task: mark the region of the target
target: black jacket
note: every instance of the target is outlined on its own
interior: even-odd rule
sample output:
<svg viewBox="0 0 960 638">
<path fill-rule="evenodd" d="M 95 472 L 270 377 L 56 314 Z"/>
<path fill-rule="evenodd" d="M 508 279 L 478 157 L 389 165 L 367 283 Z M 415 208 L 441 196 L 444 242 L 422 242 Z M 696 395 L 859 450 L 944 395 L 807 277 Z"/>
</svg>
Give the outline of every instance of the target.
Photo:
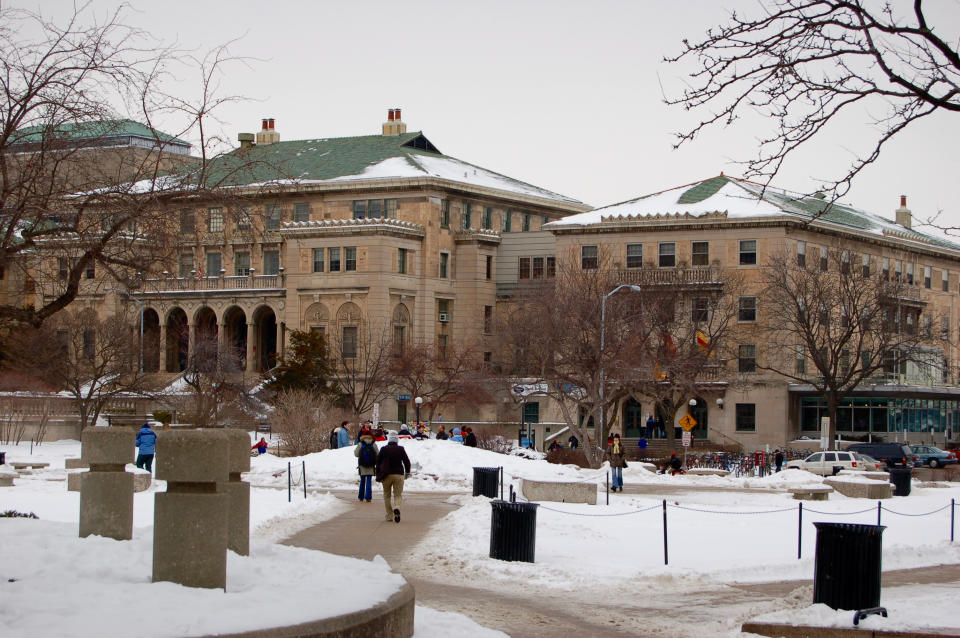
<svg viewBox="0 0 960 638">
<path fill-rule="evenodd" d="M 477 447 L 477 439 L 474 433 L 471 432 L 466 435 L 464 442 L 465 446 L 473 447 Z"/>
<path fill-rule="evenodd" d="M 389 443 L 380 449 L 377 462 L 377 468 L 376 477 L 378 481 L 382 481 L 387 475 L 396 474 L 400 475 L 409 474 L 411 466 L 410 461 L 404 448 L 395 443 Z"/>
<path fill-rule="evenodd" d="M 445 432 L 438 432 L 436 436 L 437 441 L 438 440 L 447 440 L 449 439 L 449 435 Z"/>
</svg>

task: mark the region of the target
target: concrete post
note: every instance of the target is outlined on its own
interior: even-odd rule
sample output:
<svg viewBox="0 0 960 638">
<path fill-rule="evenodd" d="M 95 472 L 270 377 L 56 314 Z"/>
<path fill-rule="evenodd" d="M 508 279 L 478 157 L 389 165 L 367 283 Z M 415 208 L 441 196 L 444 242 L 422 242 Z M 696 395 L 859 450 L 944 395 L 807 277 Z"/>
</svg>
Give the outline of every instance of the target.
<svg viewBox="0 0 960 638">
<path fill-rule="evenodd" d="M 228 495 L 228 515 L 227 548 L 241 555 L 249 555 L 250 503 L 250 484 L 241 480 L 241 473 L 250 471 L 250 439 L 246 432 L 239 430 L 225 430 L 229 444 L 229 480 L 219 485 L 219 491 Z"/>
<path fill-rule="evenodd" d="M 167 493 L 156 493 L 153 550 L 153 582 L 169 581 L 192 587 L 225 588 L 228 508 L 228 496 L 217 491 L 217 485 L 228 480 L 228 439 L 222 430 L 169 430 L 161 432 L 157 441 L 157 480 L 167 480 Z"/>
<path fill-rule="evenodd" d="M 251 372 L 257 371 L 257 368 L 253 360 L 254 356 L 254 324 L 251 322 L 246 324 L 247 326 L 246 353 L 246 371 Z"/>
<path fill-rule="evenodd" d="M 131 428 L 117 427 L 88 427 L 81 434 L 81 459 L 90 465 L 90 471 L 84 474 L 81 480 L 80 503 L 79 537 L 98 535 L 121 540 L 132 539 L 133 514 L 134 476 L 125 471 L 125 464 L 134 461 L 135 433 Z"/>
</svg>

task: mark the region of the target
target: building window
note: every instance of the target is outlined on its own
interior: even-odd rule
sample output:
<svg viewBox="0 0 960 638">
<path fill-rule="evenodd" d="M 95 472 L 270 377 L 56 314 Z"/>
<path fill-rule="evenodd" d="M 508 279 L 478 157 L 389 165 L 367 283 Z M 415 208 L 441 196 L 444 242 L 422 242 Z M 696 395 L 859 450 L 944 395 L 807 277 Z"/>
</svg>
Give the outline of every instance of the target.
<svg viewBox="0 0 960 638">
<path fill-rule="evenodd" d="M 312 272 L 316 273 L 320 273 L 324 272 L 324 248 L 312 248 Z"/>
<path fill-rule="evenodd" d="M 882 258 L 882 279 L 889 281 L 890 277 L 890 258 Z"/>
<path fill-rule="evenodd" d="M 907 282 L 910 286 L 914 284 L 914 263 L 908 261 L 907 266 Z"/>
<path fill-rule="evenodd" d="M 487 281 L 492 279 L 492 274 L 493 258 L 490 254 L 485 257 L 485 273 Z"/>
<path fill-rule="evenodd" d="M 532 269 L 532 277 L 535 279 L 539 279 L 544 277 L 544 257 L 534 257 L 532 261 L 533 266 Z"/>
<path fill-rule="evenodd" d="M 193 209 L 184 209 L 180 211 L 180 233 L 185 234 L 191 234 L 195 233 L 195 213 Z"/>
<path fill-rule="evenodd" d="M 583 245 L 581 248 L 581 266 L 582 270 L 593 270 L 598 268 L 598 247 L 595 245 Z"/>
<path fill-rule="evenodd" d="M 756 240 L 739 240 L 739 265 L 755 265 L 757 262 L 757 244 Z"/>
<path fill-rule="evenodd" d="M 806 241 L 798 241 L 796 247 L 797 265 L 803 269 L 806 265 Z"/>
<path fill-rule="evenodd" d="M 841 273 L 846 275 L 850 273 L 850 254 L 849 250 L 843 250 L 841 253 Z"/>
<path fill-rule="evenodd" d="M 211 277 L 219 276 L 222 268 L 222 256 L 220 252 L 209 252 L 206 256 L 206 276 Z"/>
<path fill-rule="evenodd" d="M 745 322 L 756 322 L 757 298 L 752 296 L 741 296 L 739 299 L 738 320 Z"/>
<path fill-rule="evenodd" d="M 193 253 L 182 253 L 179 255 L 178 268 L 178 273 L 179 277 L 187 277 L 192 276 L 194 269 L 194 257 Z"/>
<path fill-rule="evenodd" d="M 931 266 L 924 266 L 924 287 L 927 289 L 931 289 L 932 285 L 932 270 Z"/>
<path fill-rule="evenodd" d="M 896 260 L 894 265 L 895 271 L 894 277 L 895 281 L 900 282 L 902 279 L 902 260 Z"/>
<path fill-rule="evenodd" d="M 488 334 L 492 334 L 493 322 L 493 306 L 484 306 L 484 310 L 483 325 L 484 333 Z"/>
<path fill-rule="evenodd" d="M 250 258 L 250 253 L 246 251 L 241 251 L 234 254 L 235 274 L 237 276 L 249 276 L 251 267 Z"/>
<path fill-rule="evenodd" d="M 244 207 L 237 211 L 236 228 L 237 231 L 248 231 L 252 228 L 251 216 L 249 207 Z"/>
<path fill-rule="evenodd" d="M 447 359 L 448 349 L 448 335 L 444 334 L 439 334 L 441 335 L 437 335 L 437 348 L 438 358 L 443 359 Z"/>
<path fill-rule="evenodd" d="M 96 334 L 94 329 L 88 328 L 83 330 L 82 337 L 82 348 L 83 356 L 89 359 L 93 359 L 96 354 Z"/>
<path fill-rule="evenodd" d="M 439 268 L 439 276 L 442 280 L 448 278 L 449 274 L 449 253 L 440 253 Z"/>
<path fill-rule="evenodd" d="M 743 373 L 752 373 L 756 371 L 756 346 L 752 344 L 739 345 L 738 354 L 738 372 Z"/>
<path fill-rule="evenodd" d="M 556 266 L 555 257 L 551 256 L 546 257 L 546 276 L 549 278 L 555 278 L 556 274 Z"/>
<path fill-rule="evenodd" d="M 626 244 L 626 268 L 641 268 L 643 264 L 643 244 Z"/>
<path fill-rule="evenodd" d="M 530 227 L 531 217 L 530 213 L 524 213 L 523 215 L 522 232 L 526 232 L 530 231 Z"/>
<path fill-rule="evenodd" d="M 828 268 L 828 251 L 827 247 L 820 247 L 820 252 L 819 267 L 821 272 L 827 272 Z"/>
<path fill-rule="evenodd" d="M 353 219 L 365 219 L 367 216 L 367 200 L 355 200 L 353 203 Z"/>
<path fill-rule="evenodd" d="M 341 339 L 342 356 L 347 359 L 353 359 L 357 357 L 358 335 L 358 327 L 354 326 L 342 326 Z"/>
<path fill-rule="evenodd" d="M 329 260 L 328 263 L 328 268 L 329 272 L 339 272 L 341 269 L 341 264 L 340 247 L 330 247 L 328 251 Z"/>
<path fill-rule="evenodd" d="M 752 403 L 737 403 L 735 406 L 735 422 L 736 431 L 747 431 L 752 432 L 756 431 L 756 406 Z"/>
<path fill-rule="evenodd" d="M 870 276 L 870 254 L 862 254 L 862 276 L 866 278 Z"/>
<path fill-rule="evenodd" d="M 531 275 L 531 258 L 527 257 L 519 257 L 519 279 L 529 279 Z"/>
<path fill-rule="evenodd" d="M 299 202 L 294 204 L 293 221 L 298 222 L 305 222 L 310 220 L 310 204 L 305 202 Z"/>
<path fill-rule="evenodd" d="M 356 247 L 344 247 L 344 271 L 357 271 L 357 251 Z"/>
<path fill-rule="evenodd" d="M 441 202 L 440 225 L 441 228 L 449 228 L 450 212 L 449 200 L 444 200 Z"/>
<path fill-rule="evenodd" d="M 482 219 L 482 228 L 488 230 L 492 229 L 492 207 L 484 207 Z"/>
<path fill-rule="evenodd" d="M 385 217 L 396 217 L 397 203 L 397 199 L 377 199 L 373 200 L 353 200 L 353 219 L 377 219 Z"/>
<path fill-rule="evenodd" d="M 402 248 L 398 248 L 398 274 L 407 274 L 407 259 L 408 249 Z"/>
<path fill-rule="evenodd" d="M 543 215 L 541 219 L 541 228 L 550 221 L 548 216 L 547 215 Z"/>
<path fill-rule="evenodd" d="M 437 306 L 438 314 L 445 315 L 449 318 L 450 312 L 450 304 L 448 299 L 437 299 Z"/>
<path fill-rule="evenodd" d="M 263 275 L 275 275 L 279 274 L 280 260 L 280 254 L 278 250 L 264 250 L 263 255 Z"/>
<path fill-rule="evenodd" d="M 692 242 L 692 266 L 705 266 L 709 265 L 709 242 Z"/>
<path fill-rule="evenodd" d="M 208 208 L 208 232 L 222 232 L 224 229 L 224 220 L 223 209 L 219 207 Z"/>
<path fill-rule="evenodd" d="M 940 339 L 944 340 L 948 339 L 949 335 L 949 317 L 941 317 L 941 324 Z"/>
<path fill-rule="evenodd" d="M 675 243 L 670 242 L 668 243 L 659 243 L 659 259 L 658 263 L 659 267 L 675 267 L 676 263 L 676 247 Z"/>
<path fill-rule="evenodd" d="M 280 228 L 283 215 L 281 206 L 277 205 L 267 205 L 265 210 L 266 220 L 266 230 L 275 230 Z"/>
<path fill-rule="evenodd" d="M 471 204 L 467 203 L 462 203 L 462 211 L 461 215 L 462 223 L 462 228 L 466 230 L 471 229 L 471 222 L 472 208 Z"/>
<path fill-rule="evenodd" d="M 503 224 L 503 232 L 511 232 L 512 222 L 512 211 L 508 209 L 504 211 Z"/>
<path fill-rule="evenodd" d="M 800 375 L 804 375 L 806 372 L 806 360 L 804 346 L 798 344 L 795 351 L 795 374 Z"/>
<path fill-rule="evenodd" d="M 85 279 L 94 279 L 96 272 L 96 266 L 95 262 L 91 262 L 85 267 L 84 274 Z"/>
<path fill-rule="evenodd" d="M 68 276 L 69 267 L 67 258 L 58 258 L 58 278 L 62 280 L 66 280 Z"/>
<path fill-rule="evenodd" d="M 533 401 L 529 401 L 523 404 L 523 423 L 539 423 L 540 410 L 539 409 L 539 402 Z"/>
<path fill-rule="evenodd" d="M 692 301 L 692 313 L 691 317 L 692 321 L 696 323 L 708 321 L 709 313 L 709 300 L 706 298 L 694 298 Z"/>
<path fill-rule="evenodd" d="M 942 291 L 947 292 L 949 284 L 949 273 L 945 268 L 942 272 Z"/>
</svg>

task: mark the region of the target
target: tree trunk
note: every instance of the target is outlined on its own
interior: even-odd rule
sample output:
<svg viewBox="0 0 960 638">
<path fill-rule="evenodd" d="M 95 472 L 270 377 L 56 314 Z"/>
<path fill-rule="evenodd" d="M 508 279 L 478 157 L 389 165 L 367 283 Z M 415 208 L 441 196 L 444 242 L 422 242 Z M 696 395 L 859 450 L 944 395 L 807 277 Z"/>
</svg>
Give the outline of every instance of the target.
<svg viewBox="0 0 960 638">
<path fill-rule="evenodd" d="M 827 434 L 828 436 L 827 449 L 832 450 L 836 449 L 836 441 L 837 425 L 836 421 L 837 413 L 837 406 L 838 402 L 836 393 L 832 391 L 828 391 L 826 396 L 828 405 L 828 414 L 829 422 Z"/>
</svg>

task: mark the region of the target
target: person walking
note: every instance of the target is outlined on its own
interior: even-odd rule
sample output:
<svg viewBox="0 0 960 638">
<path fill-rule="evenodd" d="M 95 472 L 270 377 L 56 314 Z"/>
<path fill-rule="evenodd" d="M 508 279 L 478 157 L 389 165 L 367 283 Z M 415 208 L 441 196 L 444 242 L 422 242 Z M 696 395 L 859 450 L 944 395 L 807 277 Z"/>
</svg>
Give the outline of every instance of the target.
<svg viewBox="0 0 960 638">
<path fill-rule="evenodd" d="M 358 494 L 358 501 L 372 502 L 372 482 L 377 470 L 377 459 L 379 451 L 372 433 L 368 428 L 360 431 L 360 440 L 354 449 L 354 453 L 358 460 L 358 471 L 360 478 L 360 482 Z"/>
<path fill-rule="evenodd" d="M 136 467 L 142 469 L 152 472 L 152 462 L 155 455 L 156 433 L 152 431 L 149 422 L 145 422 L 136 435 L 136 446 L 138 449 L 138 455 L 136 461 Z"/>
<path fill-rule="evenodd" d="M 251 448 L 251 450 L 256 449 L 258 453 L 258 455 L 262 455 L 266 453 L 268 445 L 264 437 L 261 437 L 260 441 L 256 442 Z"/>
<path fill-rule="evenodd" d="M 610 462 L 612 478 L 612 490 L 615 492 L 619 491 L 622 492 L 623 481 L 622 474 L 622 469 L 627 466 L 625 458 L 625 451 L 620 438 L 620 434 L 614 434 L 612 440 L 607 446 L 604 458 Z"/>
<path fill-rule="evenodd" d="M 655 438 L 655 431 L 657 427 L 657 423 L 655 419 L 652 414 L 648 414 L 648 417 L 646 421 L 646 438 L 651 439 Z"/>
<path fill-rule="evenodd" d="M 329 439 L 329 449 L 333 450 L 338 448 L 338 439 L 339 427 L 336 427 L 331 430 L 331 433 Z"/>
<path fill-rule="evenodd" d="M 775 449 L 775 472 L 779 473 L 783 464 L 784 458 L 784 453 L 779 449 Z"/>
<path fill-rule="evenodd" d="M 471 427 L 465 428 L 466 434 L 464 438 L 464 445 L 470 447 L 477 448 L 477 437 L 473 432 Z"/>
<path fill-rule="evenodd" d="M 344 420 L 339 428 L 338 435 L 337 448 L 345 448 L 350 446 L 349 421 Z"/>
<path fill-rule="evenodd" d="M 392 430 L 387 433 L 387 444 L 379 451 L 377 465 L 376 480 L 382 484 L 383 488 L 386 522 L 392 521 L 399 523 L 401 518 L 402 494 L 405 477 L 409 475 L 411 464 L 404 448 L 398 445 L 398 433 Z"/>
<path fill-rule="evenodd" d="M 578 439 L 575 435 L 571 435 L 568 440 L 569 446 L 571 450 L 575 450 L 577 449 L 579 445 L 579 441 Z"/>
</svg>

